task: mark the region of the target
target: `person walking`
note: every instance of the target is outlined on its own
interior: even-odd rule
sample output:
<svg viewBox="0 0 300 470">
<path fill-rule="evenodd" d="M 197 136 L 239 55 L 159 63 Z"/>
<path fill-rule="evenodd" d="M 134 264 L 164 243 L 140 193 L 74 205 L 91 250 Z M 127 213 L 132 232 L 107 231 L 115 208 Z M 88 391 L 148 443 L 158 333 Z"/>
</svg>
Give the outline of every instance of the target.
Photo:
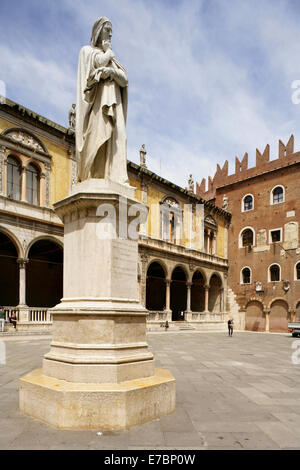
<svg viewBox="0 0 300 470">
<path fill-rule="evenodd" d="M 16 329 L 17 317 L 15 312 L 13 312 L 10 318 L 10 322 L 13 324 L 14 328 L 15 329 Z"/>
<path fill-rule="evenodd" d="M 168 319 L 165 323 L 165 331 L 167 331 L 169 327 L 169 324 Z"/>
<path fill-rule="evenodd" d="M 5 322 L 5 312 L 2 306 L 0 306 L 0 320 L 1 332 L 4 332 Z"/>
<path fill-rule="evenodd" d="M 233 326 L 234 322 L 233 319 L 229 319 L 228 322 L 228 335 L 231 336 L 233 335 Z"/>
</svg>

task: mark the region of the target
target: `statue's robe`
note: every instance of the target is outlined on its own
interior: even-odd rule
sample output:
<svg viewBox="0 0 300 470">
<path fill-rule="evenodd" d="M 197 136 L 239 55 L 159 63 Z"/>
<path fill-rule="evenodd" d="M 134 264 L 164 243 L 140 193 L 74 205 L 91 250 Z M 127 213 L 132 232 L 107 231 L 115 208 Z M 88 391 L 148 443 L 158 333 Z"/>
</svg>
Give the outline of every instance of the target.
<svg viewBox="0 0 300 470">
<path fill-rule="evenodd" d="M 114 55 L 110 48 L 106 53 L 101 48 L 86 46 L 80 50 L 78 69 L 76 128 L 76 147 L 78 166 L 78 181 L 82 181 L 88 178 L 104 178 L 124 184 L 128 183 L 127 164 L 126 120 L 127 112 L 127 77 L 125 69 L 114 59 Z M 101 67 L 113 67 L 117 75 L 117 80 L 102 79 Z"/>
</svg>

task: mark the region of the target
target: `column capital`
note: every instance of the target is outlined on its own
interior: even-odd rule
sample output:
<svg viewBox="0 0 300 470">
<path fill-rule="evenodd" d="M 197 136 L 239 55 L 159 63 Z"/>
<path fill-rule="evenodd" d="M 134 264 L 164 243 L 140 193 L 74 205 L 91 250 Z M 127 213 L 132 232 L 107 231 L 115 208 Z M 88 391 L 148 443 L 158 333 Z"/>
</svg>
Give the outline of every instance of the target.
<svg viewBox="0 0 300 470">
<path fill-rule="evenodd" d="M 210 288 L 210 286 L 209 285 L 205 285 L 204 288 L 205 290 L 209 290 Z"/>
<path fill-rule="evenodd" d="M 171 282 L 172 282 L 171 279 L 165 279 L 165 284 L 168 286 L 170 286 Z"/>
<path fill-rule="evenodd" d="M 186 285 L 189 290 L 192 286 L 194 284 L 191 282 L 187 282 Z"/>
<path fill-rule="evenodd" d="M 18 258 L 17 261 L 18 265 L 19 263 L 20 268 L 25 268 L 26 264 L 30 261 L 29 260 L 28 258 Z"/>
</svg>

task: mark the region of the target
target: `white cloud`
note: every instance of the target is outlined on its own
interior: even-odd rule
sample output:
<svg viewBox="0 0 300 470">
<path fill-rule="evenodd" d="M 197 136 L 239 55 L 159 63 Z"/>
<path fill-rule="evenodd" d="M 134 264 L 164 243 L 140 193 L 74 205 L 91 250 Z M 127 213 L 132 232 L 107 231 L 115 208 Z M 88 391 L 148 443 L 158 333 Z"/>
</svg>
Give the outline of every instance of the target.
<svg viewBox="0 0 300 470">
<path fill-rule="evenodd" d="M 43 110 L 49 106 L 59 115 L 65 115 L 67 125 L 67 115 L 70 107 L 70 103 L 74 101 L 75 96 L 74 92 L 76 88 L 76 76 L 73 69 L 67 63 L 56 63 L 52 60 L 42 60 L 28 53 L 23 53 L 22 50 L 13 50 L 7 46 L 0 45 L 0 52 L 1 62 L 6 66 L 1 69 L 1 78 L 7 85 L 7 93 L 9 94 L 10 87 L 16 85 L 26 91 L 26 95 L 31 97 L 32 103 L 40 109 L 33 109 L 43 115 L 47 114 Z M 28 103 L 28 107 L 32 108 L 32 104 Z M 50 115 L 44 116 L 50 118 Z M 25 104 L 24 102 L 19 104 Z"/>
</svg>

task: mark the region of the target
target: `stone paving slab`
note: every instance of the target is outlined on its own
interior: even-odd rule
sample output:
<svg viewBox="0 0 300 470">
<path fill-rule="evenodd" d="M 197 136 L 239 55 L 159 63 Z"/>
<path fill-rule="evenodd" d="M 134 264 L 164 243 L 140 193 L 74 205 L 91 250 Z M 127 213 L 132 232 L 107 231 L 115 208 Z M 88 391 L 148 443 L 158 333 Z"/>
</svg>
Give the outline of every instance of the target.
<svg viewBox="0 0 300 470">
<path fill-rule="evenodd" d="M 277 335 L 236 331 L 231 339 L 223 332 L 168 331 L 148 333 L 148 341 L 156 359 L 156 366 L 169 369 L 177 380 L 177 407 L 173 414 L 152 422 L 123 431 L 114 432 L 90 431 L 61 431 L 24 415 L 18 410 L 18 379 L 24 374 L 41 367 L 43 355 L 49 351 L 50 336 L 12 336 L 3 338 L 6 350 L 6 364 L 0 365 L 0 449 L 72 449 L 134 450 L 147 449 L 160 450 L 275 449 L 300 449 L 300 365 L 293 364 L 292 359 L 294 337 L 284 334 Z"/>
</svg>

